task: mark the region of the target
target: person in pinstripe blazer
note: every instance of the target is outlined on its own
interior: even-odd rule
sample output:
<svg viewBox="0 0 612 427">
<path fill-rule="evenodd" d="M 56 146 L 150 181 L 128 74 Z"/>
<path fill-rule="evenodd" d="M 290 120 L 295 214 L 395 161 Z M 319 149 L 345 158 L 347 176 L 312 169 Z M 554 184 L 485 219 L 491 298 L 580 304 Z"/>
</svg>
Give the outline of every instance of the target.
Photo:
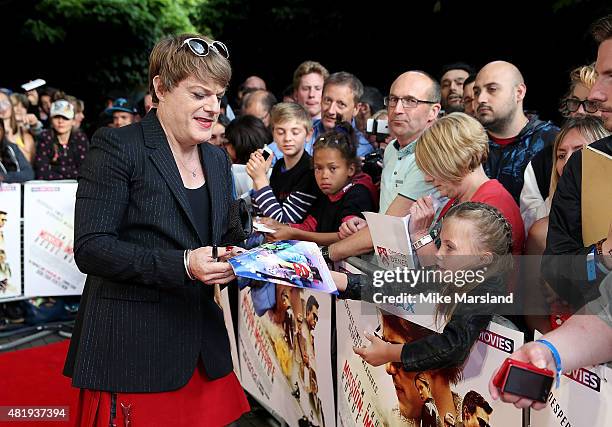
<svg viewBox="0 0 612 427">
<path fill-rule="evenodd" d="M 214 300 L 213 284 L 227 284 L 235 280 L 232 269 L 224 260 L 234 254 L 221 246 L 235 244 L 237 221 L 233 221 L 231 164 L 225 150 L 207 143 L 220 111 L 220 102 L 230 78 L 231 73 L 226 46 L 197 35 L 165 37 L 151 52 L 149 76 L 154 101 L 157 105 L 140 122 L 119 129 L 101 128 L 93 137 L 89 153 L 79 172 L 75 214 L 75 260 L 80 270 L 88 274 L 64 372 L 81 391 L 78 419 L 83 426 L 86 418 L 99 417 L 99 425 L 107 425 L 126 415 L 115 408 L 134 406 L 131 422 L 138 421 L 138 425 L 199 425 L 199 418 L 206 417 L 206 425 L 227 425 L 248 410 L 248 404 L 233 371 L 228 337 L 221 310 Z M 174 419 L 163 420 L 173 409 L 181 411 L 183 424 Z M 211 408 L 222 389 L 225 409 Z M 211 245 L 219 245 L 219 261 L 212 258 Z M 177 400 L 175 392 L 190 388 L 191 392 Z M 193 398 L 193 383 L 203 391 Z M 212 393 L 210 383 L 217 384 Z M 192 420 L 184 414 L 194 413 Z"/>
</svg>

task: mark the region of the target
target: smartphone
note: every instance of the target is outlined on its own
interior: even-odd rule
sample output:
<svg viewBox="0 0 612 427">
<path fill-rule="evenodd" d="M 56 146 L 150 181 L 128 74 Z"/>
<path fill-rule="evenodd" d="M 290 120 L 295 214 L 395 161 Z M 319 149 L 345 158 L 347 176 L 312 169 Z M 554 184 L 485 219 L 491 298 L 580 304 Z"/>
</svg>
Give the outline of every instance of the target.
<svg viewBox="0 0 612 427">
<path fill-rule="evenodd" d="M 267 161 L 269 157 L 273 154 L 272 150 L 267 145 L 264 145 L 262 153 L 263 158 Z"/>
<path fill-rule="evenodd" d="M 45 80 L 39 78 L 29 82 L 22 85 L 21 86 L 26 92 L 37 88 L 46 84 Z"/>
<path fill-rule="evenodd" d="M 543 403 L 547 401 L 554 379 L 554 373 L 550 370 L 538 368 L 531 364 L 508 358 L 507 358 L 492 383 L 504 393 L 509 393 Z"/>
</svg>

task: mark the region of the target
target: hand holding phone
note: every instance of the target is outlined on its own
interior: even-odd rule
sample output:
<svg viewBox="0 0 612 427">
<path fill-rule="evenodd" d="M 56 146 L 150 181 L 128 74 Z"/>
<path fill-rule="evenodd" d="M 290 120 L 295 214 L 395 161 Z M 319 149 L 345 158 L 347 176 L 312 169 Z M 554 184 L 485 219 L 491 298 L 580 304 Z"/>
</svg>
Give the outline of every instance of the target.
<svg viewBox="0 0 612 427">
<path fill-rule="evenodd" d="M 499 389 L 502 393 L 507 393 L 534 401 L 545 403 L 549 395 L 555 376 L 551 370 L 539 368 L 532 364 L 527 362 L 523 362 L 515 359 L 507 358 L 502 366 L 492 380 L 493 385 Z"/>
<path fill-rule="evenodd" d="M 270 156 L 274 154 L 273 153 L 271 149 L 269 148 L 267 144 L 263 147 L 262 153 L 263 159 L 267 161 Z"/>
</svg>

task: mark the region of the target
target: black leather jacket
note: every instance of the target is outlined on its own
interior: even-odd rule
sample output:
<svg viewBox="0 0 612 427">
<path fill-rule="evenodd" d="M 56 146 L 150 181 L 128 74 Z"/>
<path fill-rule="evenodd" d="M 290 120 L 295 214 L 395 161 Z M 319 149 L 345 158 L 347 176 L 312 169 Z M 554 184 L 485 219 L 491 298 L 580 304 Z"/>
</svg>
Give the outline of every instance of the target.
<svg viewBox="0 0 612 427">
<path fill-rule="evenodd" d="M 401 356 L 403 368 L 408 371 L 421 371 L 460 366 L 464 363 L 479 335 L 480 331 L 486 327 L 491 320 L 495 312 L 496 304 L 475 304 L 459 303 L 450 319 L 446 324 L 442 333 L 434 333 L 424 338 L 405 344 L 402 349 Z M 346 291 L 339 293 L 339 299 L 352 299 L 361 300 L 362 292 L 365 287 L 372 287 L 372 280 L 369 276 L 349 274 L 349 279 Z M 498 277 L 487 278 L 467 295 L 506 295 L 504 281 Z M 425 288 L 410 292 L 416 293 L 429 291 L 434 288 Z M 365 298 L 366 292 L 363 292 Z"/>
</svg>

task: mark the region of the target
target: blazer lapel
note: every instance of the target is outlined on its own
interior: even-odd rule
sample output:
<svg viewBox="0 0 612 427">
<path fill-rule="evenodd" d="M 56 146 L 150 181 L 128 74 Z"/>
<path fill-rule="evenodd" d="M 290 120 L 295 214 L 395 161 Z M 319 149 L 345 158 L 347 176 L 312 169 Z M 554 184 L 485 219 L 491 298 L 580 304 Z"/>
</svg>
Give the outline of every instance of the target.
<svg viewBox="0 0 612 427">
<path fill-rule="evenodd" d="M 189 204 L 179 171 L 171 151 L 164 131 L 159 121 L 156 116 L 156 110 L 152 109 L 145 117 L 142 121 L 142 125 L 145 143 L 149 147 L 155 149 L 150 152 L 149 156 L 151 160 L 168 186 L 171 192 L 188 218 L 194 231 L 196 232 L 201 243 L 203 238 L 199 234 L 195 224 L 193 213 Z"/>
<path fill-rule="evenodd" d="M 212 239 L 211 243 L 215 245 L 219 244 L 222 236 L 221 227 L 223 216 L 227 214 L 222 208 L 225 197 L 220 190 L 223 186 L 220 181 L 223 176 L 223 166 L 219 161 L 215 161 L 217 156 L 212 153 L 213 147 L 209 144 L 205 142 L 200 145 L 201 154 L 204 168 L 204 172 L 211 201 L 212 235 Z"/>
</svg>

